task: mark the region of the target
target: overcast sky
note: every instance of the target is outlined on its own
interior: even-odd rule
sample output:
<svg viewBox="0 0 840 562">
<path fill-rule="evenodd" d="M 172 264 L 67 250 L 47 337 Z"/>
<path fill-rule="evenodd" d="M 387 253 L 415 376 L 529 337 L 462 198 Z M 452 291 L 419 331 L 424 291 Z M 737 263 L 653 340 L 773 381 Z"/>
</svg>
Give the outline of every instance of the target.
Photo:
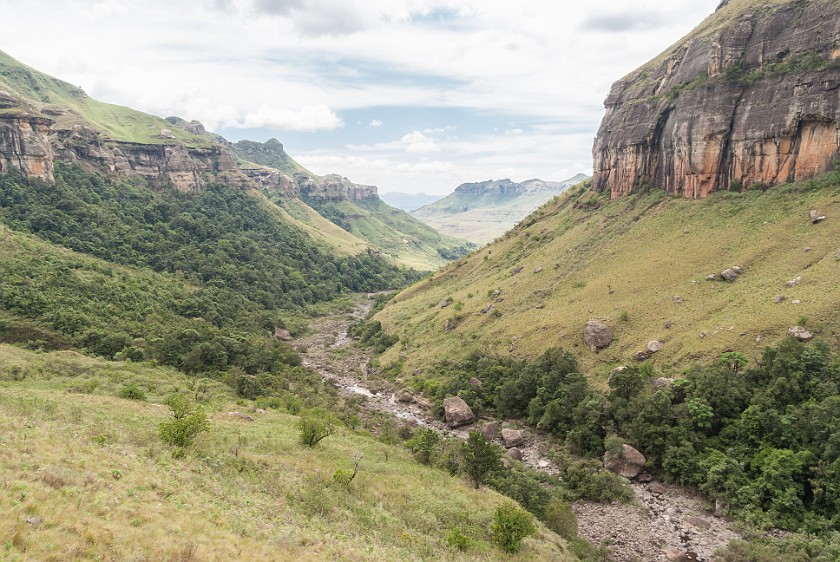
<svg viewBox="0 0 840 562">
<path fill-rule="evenodd" d="M 396 191 L 447 194 L 462 182 L 504 178 L 561 180 L 580 172 L 591 174 L 591 149 L 610 84 L 664 50 L 713 12 L 720 0 L 601 0 L 597 2 L 557 0 L 147 0 L 0 0 L 0 49 L 38 69 L 82 87 L 90 96 L 163 116 L 174 115 L 197 120 L 231 140 L 278 138 L 293 157 L 317 174 L 340 173 L 357 182 L 377 185 L 381 192 Z"/>
</svg>

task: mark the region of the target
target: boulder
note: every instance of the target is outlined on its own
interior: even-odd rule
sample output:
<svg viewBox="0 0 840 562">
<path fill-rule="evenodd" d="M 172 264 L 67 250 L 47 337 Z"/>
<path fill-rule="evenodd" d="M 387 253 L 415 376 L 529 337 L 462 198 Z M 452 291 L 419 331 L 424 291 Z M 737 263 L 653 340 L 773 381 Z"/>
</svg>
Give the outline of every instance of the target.
<svg viewBox="0 0 840 562">
<path fill-rule="evenodd" d="M 513 459 L 518 461 L 522 461 L 523 456 L 522 451 L 518 448 L 515 447 L 508 449 L 507 454 L 509 457 Z"/>
<path fill-rule="evenodd" d="M 672 378 L 660 377 L 656 379 L 655 384 L 655 389 L 672 388 L 675 380 Z"/>
<path fill-rule="evenodd" d="M 733 269 L 728 268 L 721 271 L 720 275 L 723 280 L 729 282 L 733 282 L 737 279 L 738 275 Z"/>
<path fill-rule="evenodd" d="M 482 381 L 477 378 L 473 377 L 472 376 L 469 380 L 469 384 L 480 389 L 483 385 Z"/>
<path fill-rule="evenodd" d="M 461 397 L 455 396 L 444 399 L 445 420 L 448 426 L 454 428 L 469 424 L 475 421 L 475 416 L 468 404 Z"/>
<path fill-rule="evenodd" d="M 813 224 L 817 224 L 825 220 L 826 216 L 821 214 L 820 212 L 815 209 L 810 209 L 809 216 Z"/>
<path fill-rule="evenodd" d="M 649 353 L 646 351 L 637 351 L 634 356 L 635 360 L 641 362 L 647 360 L 649 357 Z"/>
<path fill-rule="evenodd" d="M 160 137 L 166 139 L 175 139 L 176 137 L 174 133 L 171 130 L 167 129 L 161 129 L 160 132 Z"/>
<path fill-rule="evenodd" d="M 489 441 L 493 441 L 498 437 L 501 424 L 497 421 L 486 423 L 479 428 L 479 430 L 485 438 Z"/>
<path fill-rule="evenodd" d="M 674 304 L 682 304 L 683 302 L 683 300 L 680 296 L 676 295 L 678 296 L 674 296 L 673 299 Z"/>
<path fill-rule="evenodd" d="M 793 337 L 802 342 L 807 342 L 813 340 L 813 335 L 805 327 L 801 326 L 796 326 L 788 329 L 788 334 Z"/>
<path fill-rule="evenodd" d="M 397 396 L 397 401 L 400 403 L 409 403 L 413 402 L 413 398 L 411 394 L 410 393 L 406 391 L 401 391 Z"/>
<path fill-rule="evenodd" d="M 621 451 L 617 453 L 606 452 L 603 460 L 605 468 L 626 478 L 631 479 L 635 477 L 640 473 L 646 462 L 645 457 L 636 449 L 629 445 L 624 444 Z"/>
<path fill-rule="evenodd" d="M 231 412 L 227 412 L 227 415 L 231 417 L 243 420 L 243 421 L 252 422 L 255 420 L 250 416 L 241 412 L 233 411 Z"/>
<path fill-rule="evenodd" d="M 666 320 L 664 324 L 664 328 L 666 329 L 670 329 L 672 327 L 672 323 L 670 320 Z"/>
<path fill-rule="evenodd" d="M 654 341 L 650 341 L 647 345 L 647 351 L 652 354 L 661 351 L 663 344 L 656 340 L 652 340 Z"/>
<path fill-rule="evenodd" d="M 733 265 L 730 269 L 736 273 L 737 275 L 741 275 L 743 273 L 743 269 L 742 267 L 737 265 Z"/>
<path fill-rule="evenodd" d="M 443 299 L 439 304 L 440 308 L 445 308 L 449 306 L 453 303 L 453 299 L 446 297 L 448 298 Z"/>
<path fill-rule="evenodd" d="M 793 288 L 799 284 L 802 280 L 801 276 L 797 276 L 796 278 L 791 280 L 786 283 L 786 287 L 789 288 Z"/>
<path fill-rule="evenodd" d="M 290 332 L 285 329 L 279 328 L 275 328 L 274 337 L 282 341 L 290 341 L 293 339 Z"/>
<path fill-rule="evenodd" d="M 688 516 L 685 518 L 685 522 L 703 531 L 708 531 L 712 526 L 710 522 L 700 517 L 696 516 Z"/>
<path fill-rule="evenodd" d="M 494 309 L 494 304 L 491 303 L 484 307 L 481 311 L 481 313 L 486 314 L 490 312 L 490 311 Z"/>
<path fill-rule="evenodd" d="M 651 482 L 648 487 L 648 489 L 652 494 L 661 496 L 666 494 L 667 489 L 662 483 L 656 482 Z"/>
<path fill-rule="evenodd" d="M 608 326 L 603 321 L 594 319 L 587 322 L 584 329 L 584 344 L 593 352 L 597 353 L 610 346 L 613 340 L 612 334 Z"/>
<path fill-rule="evenodd" d="M 777 295 L 775 298 L 775 303 L 779 304 L 780 303 L 784 302 L 786 299 L 787 298 L 783 295 Z"/>
<path fill-rule="evenodd" d="M 711 275 L 708 275 L 704 278 L 708 281 L 714 281 L 717 279 L 717 275 L 713 274 L 709 274 Z"/>
<path fill-rule="evenodd" d="M 511 276 L 517 275 L 524 270 L 524 266 L 519 266 L 514 268 L 510 271 Z"/>
<path fill-rule="evenodd" d="M 641 473 L 638 477 L 638 481 L 641 483 L 649 483 L 653 481 L 653 477 L 651 474 L 647 473 Z"/>
<path fill-rule="evenodd" d="M 524 436 L 523 431 L 507 428 L 501 430 L 502 439 L 506 448 L 517 447 L 523 444 L 524 440 Z"/>
<path fill-rule="evenodd" d="M 693 558 L 688 553 L 670 546 L 666 546 L 663 550 L 663 553 L 668 561 L 669 562 L 692 562 Z"/>
</svg>

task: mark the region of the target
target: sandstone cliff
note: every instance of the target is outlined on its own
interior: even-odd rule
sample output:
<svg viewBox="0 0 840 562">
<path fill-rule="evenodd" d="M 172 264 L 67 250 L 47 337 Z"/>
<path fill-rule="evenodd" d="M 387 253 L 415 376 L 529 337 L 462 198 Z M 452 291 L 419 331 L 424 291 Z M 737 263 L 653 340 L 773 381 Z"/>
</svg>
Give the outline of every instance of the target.
<svg viewBox="0 0 840 562">
<path fill-rule="evenodd" d="M 378 192 L 376 187 L 356 184 L 352 182 L 345 177 L 335 174 L 314 178 L 304 174 L 296 174 L 295 178 L 303 198 L 331 202 L 336 202 L 345 200 L 356 201 L 362 201 L 370 199 L 378 199 Z"/>
<path fill-rule="evenodd" d="M 717 189 L 739 190 L 758 184 L 764 186 L 810 178 L 831 169 L 840 156 L 840 2 L 820 0 L 734 0 L 722 3 L 717 12 L 684 40 L 657 59 L 614 84 L 605 103 L 607 110 L 593 148 L 595 190 L 609 190 L 614 198 L 648 185 L 679 195 L 698 199 Z"/>
</svg>

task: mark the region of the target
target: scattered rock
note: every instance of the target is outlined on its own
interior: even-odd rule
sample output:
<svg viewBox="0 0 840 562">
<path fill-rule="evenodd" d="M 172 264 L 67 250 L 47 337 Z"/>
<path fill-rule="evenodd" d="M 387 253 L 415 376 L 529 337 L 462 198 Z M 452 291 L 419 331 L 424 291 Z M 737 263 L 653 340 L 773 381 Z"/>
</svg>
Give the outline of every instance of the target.
<svg viewBox="0 0 840 562">
<path fill-rule="evenodd" d="M 398 394 L 397 399 L 398 403 L 403 403 L 405 404 L 413 402 L 413 397 L 410 393 L 406 391 L 403 391 Z"/>
<path fill-rule="evenodd" d="M 786 299 L 787 298 L 783 295 L 777 295 L 775 298 L 775 303 L 779 304 L 780 303 L 784 302 Z"/>
<path fill-rule="evenodd" d="M 523 431 L 509 428 L 503 428 L 501 431 L 502 439 L 506 448 L 517 447 L 521 446 L 524 441 L 524 436 Z"/>
<path fill-rule="evenodd" d="M 791 304 L 797 305 L 801 304 L 801 301 L 797 299 L 790 301 L 793 303 Z"/>
<path fill-rule="evenodd" d="M 733 282 L 737 279 L 738 275 L 734 270 L 728 268 L 721 271 L 720 275 L 723 280 L 727 282 Z"/>
<path fill-rule="evenodd" d="M 709 274 L 711 275 L 708 275 L 704 278 L 708 281 L 714 281 L 717 279 L 717 275 L 713 274 Z"/>
<path fill-rule="evenodd" d="M 668 561 L 669 562 L 691 562 L 694 558 L 689 557 L 688 553 L 669 546 L 666 546 L 662 551 Z"/>
<path fill-rule="evenodd" d="M 484 307 L 481 311 L 481 313 L 486 314 L 493 310 L 494 306 L 495 305 L 491 303 Z"/>
<path fill-rule="evenodd" d="M 255 420 L 250 416 L 241 412 L 238 412 L 234 411 L 232 412 L 227 412 L 228 416 L 243 420 L 244 421 L 252 422 Z"/>
<path fill-rule="evenodd" d="M 674 296 L 673 299 L 674 304 L 681 304 L 683 303 L 683 299 L 679 296 Z"/>
<path fill-rule="evenodd" d="M 457 321 L 453 319 L 448 319 L 446 323 L 445 324 L 444 328 L 447 332 L 451 331 L 457 327 Z"/>
<path fill-rule="evenodd" d="M 171 130 L 167 129 L 161 129 L 160 132 L 160 137 L 166 139 L 175 139 L 176 137 L 174 133 Z"/>
<path fill-rule="evenodd" d="M 483 385 L 482 381 L 477 378 L 473 377 L 472 376 L 469 380 L 469 384 L 474 387 L 481 388 Z"/>
<path fill-rule="evenodd" d="M 685 519 L 686 522 L 695 527 L 704 531 L 708 531 L 712 526 L 710 522 L 700 517 L 696 516 L 687 516 Z"/>
<path fill-rule="evenodd" d="M 810 247 L 805 247 L 804 250 L 805 253 L 808 253 L 812 251 L 812 248 Z"/>
<path fill-rule="evenodd" d="M 646 462 L 644 455 L 630 445 L 624 444 L 621 451 L 616 454 L 610 452 L 606 452 L 603 460 L 605 468 L 613 472 L 629 479 L 636 477 L 641 471 Z"/>
<path fill-rule="evenodd" d="M 708 334 L 704 331 L 701 331 L 699 337 L 701 338 L 699 339 L 704 339 L 707 335 Z"/>
<path fill-rule="evenodd" d="M 39 527 L 43 524 L 43 520 L 37 517 L 27 517 L 23 520 L 27 523 L 35 527 Z"/>
<path fill-rule="evenodd" d="M 648 489 L 652 494 L 661 496 L 667 494 L 667 489 L 662 483 L 656 482 L 652 482 L 648 487 Z"/>
<path fill-rule="evenodd" d="M 670 320 L 666 320 L 664 324 L 664 328 L 666 329 L 670 329 L 672 327 L 672 323 Z"/>
<path fill-rule="evenodd" d="M 501 295 L 501 291 L 502 290 L 498 289 L 494 291 L 492 295 L 493 298 L 497 298 Z"/>
<path fill-rule="evenodd" d="M 284 329 L 277 327 L 279 328 L 275 328 L 274 337 L 282 341 L 290 341 L 293 339 L 291 334 L 288 330 Z"/>
<path fill-rule="evenodd" d="M 444 399 L 444 406 L 446 423 L 452 428 L 454 428 L 469 424 L 475 421 L 475 416 L 468 404 L 461 397 L 455 396 Z"/>
<path fill-rule="evenodd" d="M 789 329 L 788 334 L 793 337 L 802 342 L 807 342 L 813 339 L 813 335 L 805 328 L 802 326 L 796 326 Z"/>
<path fill-rule="evenodd" d="M 762 340 L 763 339 L 761 335 L 757 335 L 755 341 L 756 344 L 760 343 Z"/>
<path fill-rule="evenodd" d="M 825 220 L 827 217 L 815 209 L 810 209 L 809 216 L 813 224 L 817 224 Z"/>
<path fill-rule="evenodd" d="M 654 341 L 650 341 L 647 345 L 647 351 L 652 354 L 661 351 L 663 344 L 656 340 L 652 340 Z"/>
<path fill-rule="evenodd" d="M 451 305 L 453 302 L 452 298 L 448 297 L 444 299 L 439 303 L 440 308 L 445 308 Z"/>
<path fill-rule="evenodd" d="M 509 457 L 513 459 L 518 461 L 522 461 L 523 456 L 522 451 L 518 448 L 515 447 L 508 449 L 507 454 Z"/>
<path fill-rule="evenodd" d="M 644 361 L 648 359 L 650 355 L 647 351 L 639 351 L 634 354 L 634 359 L 639 362 Z"/>
<path fill-rule="evenodd" d="M 486 423 L 479 428 L 480 433 L 489 441 L 493 441 L 498 437 L 501 424 L 497 421 Z"/>
<path fill-rule="evenodd" d="M 511 270 L 510 274 L 513 276 L 518 274 L 524 270 L 524 266 L 517 266 Z"/>
<path fill-rule="evenodd" d="M 743 272 L 743 268 L 740 266 L 735 265 L 730 268 L 731 269 L 738 275 L 741 275 Z"/>
<path fill-rule="evenodd" d="M 658 389 L 669 388 L 673 386 L 675 379 L 663 377 L 658 377 L 655 382 L 655 388 Z"/>
<path fill-rule="evenodd" d="M 543 268 L 541 267 L 537 267 L 534 271 L 535 274 L 541 273 L 543 270 Z"/>
<path fill-rule="evenodd" d="M 641 483 L 649 483 L 653 481 L 653 477 L 651 474 L 647 473 L 641 473 L 638 477 L 638 481 Z"/>
<path fill-rule="evenodd" d="M 535 306 L 535 309 L 544 309 L 545 307 L 545 305 L 543 304 L 539 304 Z"/>
<path fill-rule="evenodd" d="M 786 287 L 789 288 L 793 288 L 799 284 L 802 280 L 801 276 L 797 276 L 796 278 L 791 280 L 787 282 Z"/>
<path fill-rule="evenodd" d="M 597 353 L 610 346 L 613 340 L 612 334 L 608 326 L 603 321 L 594 319 L 587 322 L 584 329 L 584 344 L 593 352 Z"/>
</svg>

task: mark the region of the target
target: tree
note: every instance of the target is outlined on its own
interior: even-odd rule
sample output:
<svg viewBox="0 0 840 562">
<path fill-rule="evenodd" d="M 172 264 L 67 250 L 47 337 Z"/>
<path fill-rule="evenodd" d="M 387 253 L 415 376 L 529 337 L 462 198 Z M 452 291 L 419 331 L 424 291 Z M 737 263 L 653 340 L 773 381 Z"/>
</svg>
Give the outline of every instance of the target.
<svg viewBox="0 0 840 562">
<path fill-rule="evenodd" d="M 536 526 L 532 515 L 519 508 L 511 502 L 507 502 L 496 508 L 492 526 L 493 542 L 507 553 L 515 553 L 521 550 L 521 540 L 536 532 Z"/>
<path fill-rule="evenodd" d="M 474 485 L 477 490 L 488 474 L 494 470 L 498 470 L 501 465 L 500 461 L 501 451 L 498 447 L 490 442 L 479 432 L 474 431 L 469 434 L 464 450 L 463 465 L 463 470 Z"/>
<path fill-rule="evenodd" d="M 167 422 L 162 422 L 159 427 L 160 437 L 168 444 L 182 448 L 188 447 L 199 433 L 209 430 L 209 423 L 203 410 L 200 406 L 193 408 L 186 398 L 180 395 L 175 395 L 168 402 L 172 413 L 172 419 Z"/>
<path fill-rule="evenodd" d="M 329 417 L 320 415 L 314 412 L 309 412 L 302 416 L 298 425 L 301 443 L 309 447 L 313 447 L 324 438 L 331 435 L 335 432 L 335 426 L 333 422 Z"/>
</svg>

